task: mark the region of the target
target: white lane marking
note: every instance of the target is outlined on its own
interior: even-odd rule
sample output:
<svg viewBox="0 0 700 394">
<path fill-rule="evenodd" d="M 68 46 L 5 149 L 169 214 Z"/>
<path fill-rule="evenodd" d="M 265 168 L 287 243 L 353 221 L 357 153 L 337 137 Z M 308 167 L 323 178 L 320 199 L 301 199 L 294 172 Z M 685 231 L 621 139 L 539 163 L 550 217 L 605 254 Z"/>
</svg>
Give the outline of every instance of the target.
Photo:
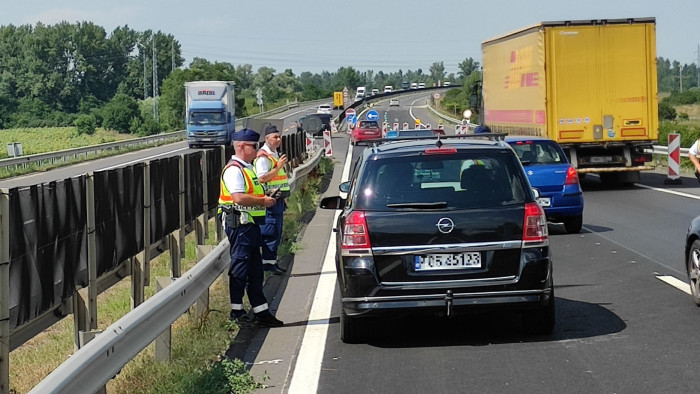
<svg viewBox="0 0 700 394">
<path fill-rule="evenodd" d="M 634 184 L 639 187 L 652 190 L 665 193 L 672 194 L 684 197 L 700 200 L 700 196 L 677 191 L 659 188 L 645 185 L 638 183 Z"/>
<path fill-rule="evenodd" d="M 190 149 L 187 147 L 183 147 L 185 148 L 182 148 L 171 151 L 166 152 L 151 156 L 130 161 L 131 162 L 122 163 L 112 166 L 96 170 L 94 171 L 102 171 L 120 167 L 126 166 L 130 164 L 138 163 L 147 161 L 154 158 L 167 155 L 171 155 L 176 152 L 177 152 Z"/>
<path fill-rule="evenodd" d="M 299 353 L 294 368 L 288 392 L 290 394 L 304 394 L 317 392 L 328 330 L 330 321 L 334 290 L 336 286 L 336 275 L 321 275 L 318 283 Z M 335 233 L 331 231 L 329 238 L 328 246 L 321 271 L 326 272 L 331 271 L 335 272 L 335 263 L 336 241 Z M 349 146 L 341 180 L 345 181 L 348 177 L 352 158 L 352 146 Z M 340 211 L 336 211 L 333 220 L 333 227 L 336 224 Z"/>
<path fill-rule="evenodd" d="M 656 278 L 689 295 L 691 294 L 690 289 L 688 283 L 680 280 L 672 276 L 662 275 L 656 275 Z"/>
</svg>

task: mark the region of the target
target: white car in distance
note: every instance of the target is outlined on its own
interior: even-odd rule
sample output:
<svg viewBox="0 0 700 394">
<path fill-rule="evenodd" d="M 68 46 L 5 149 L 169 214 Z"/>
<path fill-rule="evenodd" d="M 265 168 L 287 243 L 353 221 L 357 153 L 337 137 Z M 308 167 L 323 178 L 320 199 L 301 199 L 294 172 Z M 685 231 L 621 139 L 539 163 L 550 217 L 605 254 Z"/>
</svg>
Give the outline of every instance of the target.
<svg viewBox="0 0 700 394">
<path fill-rule="evenodd" d="M 317 109 L 316 113 L 319 114 L 332 114 L 332 106 L 328 104 L 322 104 L 318 106 Z"/>
</svg>

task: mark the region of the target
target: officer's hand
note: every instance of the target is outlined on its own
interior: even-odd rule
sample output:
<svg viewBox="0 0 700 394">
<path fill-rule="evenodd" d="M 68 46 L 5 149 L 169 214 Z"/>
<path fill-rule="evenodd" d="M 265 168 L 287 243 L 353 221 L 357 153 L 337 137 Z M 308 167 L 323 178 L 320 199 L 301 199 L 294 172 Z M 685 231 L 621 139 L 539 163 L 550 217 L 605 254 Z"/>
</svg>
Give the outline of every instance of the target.
<svg viewBox="0 0 700 394">
<path fill-rule="evenodd" d="M 275 205 L 276 201 L 277 200 L 273 198 L 268 196 L 264 196 L 264 203 L 263 203 L 265 207 L 271 207 Z"/>
<path fill-rule="evenodd" d="M 278 165 L 277 163 L 278 168 L 282 168 L 288 163 L 288 159 L 285 153 L 284 155 L 281 155 L 278 161 Z"/>
</svg>

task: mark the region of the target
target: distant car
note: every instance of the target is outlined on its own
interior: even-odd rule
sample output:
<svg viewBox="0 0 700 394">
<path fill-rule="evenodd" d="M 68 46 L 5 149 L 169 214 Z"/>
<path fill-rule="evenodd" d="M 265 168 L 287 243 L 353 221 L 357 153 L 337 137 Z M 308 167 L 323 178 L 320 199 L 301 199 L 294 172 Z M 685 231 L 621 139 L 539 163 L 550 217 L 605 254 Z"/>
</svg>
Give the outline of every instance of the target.
<svg viewBox="0 0 700 394">
<path fill-rule="evenodd" d="M 544 209 L 548 222 L 563 222 L 565 228 L 568 233 L 579 233 L 582 227 L 584 202 L 582 190 L 579 183 L 578 173 L 569 162 L 562 148 L 553 140 L 542 137 L 520 136 L 508 136 L 504 139 L 511 145 L 520 159 L 532 187 L 538 189 L 540 193 L 538 201 Z"/>
<path fill-rule="evenodd" d="M 691 292 L 691 296 L 696 305 L 700 306 L 700 216 L 693 219 L 688 229 L 685 244 L 685 256 L 686 270 Z"/>
<path fill-rule="evenodd" d="M 331 130 L 331 114 L 310 114 L 299 119 L 299 124 L 301 128 L 304 132 L 308 133 L 315 137 L 322 137 L 324 131 Z"/>
<path fill-rule="evenodd" d="M 376 331 L 376 318 L 395 319 L 410 314 L 412 324 L 424 315 L 449 317 L 476 311 L 518 311 L 524 331 L 540 335 L 551 334 L 555 325 L 555 301 L 549 236 L 543 208 L 536 202 L 537 192 L 531 188 L 515 153 L 507 143 L 472 136 L 464 139 L 436 138 L 384 142 L 361 153 L 348 180 L 338 187 L 347 197 L 334 196 L 321 199 L 320 208 L 341 210 L 333 230 L 337 240 L 335 260 L 340 293 L 340 339 L 347 343 L 366 342 Z M 440 333 L 413 332 L 417 338 Z"/>
<path fill-rule="evenodd" d="M 447 81 L 446 80 L 443 84 L 443 86 L 447 87 L 451 85 L 451 82 Z"/>
<path fill-rule="evenodd" d="M 421 82 L 419 83 L 418 84 L 418 88 L 424 88 L 426 87 L 425 83 Z"/>
<path fill-rule="evenodd" d="M 373 96 L 379 94 L 379 90 L 375 88 L 371 90 L 371 95 Z"/>
<path fill-rule="evenodd" d="M 351 144 L 355 146 L 358 142 L 374 139 L 380 139 L 382 136 L 382 132 L 380 127 L 377 121 L 371 120 L 362 120 L 357 122 L 357 124 L 352 130 L 350 137 Z"/>
<path fill-rule="evenodd" d="M 386 135 L 386 138 L 425 138 L 434 137 L 438 135 L 445 135 L 445 131 L 442 129 L 407 129 L 403 130 L 389 130 Z"/>
<path fill-rule="evenodd" d="M 417 89 L 418 87 L 418 83 L 413 82 L 413 83 L 410 84 L 410 89 Z"/>
<path fill-rule="evenodd" d="M 385 86 L 384 87 L 384 93 L 391 93 L 393 90 L 393 86 L 389 85 Z"/>
<path fill-rule="evenodd" d="M 318 106 L 317 109 L 316 113 L 319 114 L 332 114 L 332 106 L 328 104 L 322 104 Z"/>
<path fill-rule="evenodd" d="M 357 94 L 354 99 L 355 103 L 356 102 L 361 100 L 364 99 L 364 94 Z"/>
<path fill-rule="evenodd" d="M 392 106 L 399 106 L 399 100 L 397 98 L 393 98 L 389 100 L 389 105 Z"/>
</svg>

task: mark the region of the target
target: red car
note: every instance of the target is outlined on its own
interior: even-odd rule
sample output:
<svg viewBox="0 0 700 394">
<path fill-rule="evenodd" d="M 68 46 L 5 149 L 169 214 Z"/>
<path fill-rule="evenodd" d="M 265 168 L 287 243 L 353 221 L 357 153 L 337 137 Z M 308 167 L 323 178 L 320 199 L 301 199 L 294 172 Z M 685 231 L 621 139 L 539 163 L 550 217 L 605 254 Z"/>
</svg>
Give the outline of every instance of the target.
<svg viewBox="0 0 700 394">
<path fill-rule="evenodd" d="M 371 120 L 360 120 L 357 124 L 352 130 L 350 137 L 351 144 L 355 145 L 359 142 L 367 140 L 376 139 L 382 138 L 382 131 L 377 121 Z"/>
</svg>

